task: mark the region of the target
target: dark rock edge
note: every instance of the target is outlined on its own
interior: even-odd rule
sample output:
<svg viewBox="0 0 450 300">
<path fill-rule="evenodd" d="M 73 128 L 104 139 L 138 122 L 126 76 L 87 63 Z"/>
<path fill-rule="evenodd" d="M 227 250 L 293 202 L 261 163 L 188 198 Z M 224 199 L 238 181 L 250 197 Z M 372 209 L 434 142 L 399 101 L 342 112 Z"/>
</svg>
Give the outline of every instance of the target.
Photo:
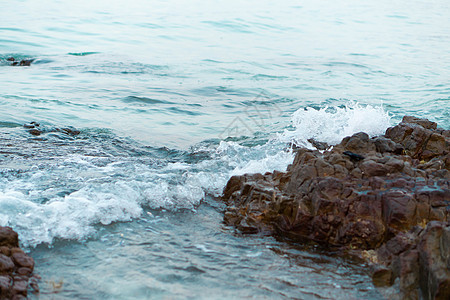
<svg viewBox="0 0 450 300">
<path fill-rule="evenodd" d="M 38 283 L 37 285 L 38 278 L 33 272 L 35 263 L 33 259 L 25 253 L 19 246 L 18 234 L 9 227 L 4 227 L 0 226 L 0 299 L 27 299 L 28 291 L 39 292 Z"/>
<path fill-rule="evenodd" d="M 386 130 L 385 135 L 372 138 L 361 132 L 345 138 L 330 150 L 321 151 L 302 148 L 297 149 L 294 161 L 285 172 L 274 171 L 263 174 L 247 174 L 230 178 L 221 197 L 227 205 L 223 221 L 245 233 L 263 232 L 302 243 L 311 242 L 336 251 L 340 251 L 360 257 L 370 264 L 373 282 L 376 287 L 388 287 L 396 283 L 400 298 L 417 299 L 450 299 L 450 130 L 439 129 L 435 122 L 406 115 L 401 123 Z"/>
</svg>

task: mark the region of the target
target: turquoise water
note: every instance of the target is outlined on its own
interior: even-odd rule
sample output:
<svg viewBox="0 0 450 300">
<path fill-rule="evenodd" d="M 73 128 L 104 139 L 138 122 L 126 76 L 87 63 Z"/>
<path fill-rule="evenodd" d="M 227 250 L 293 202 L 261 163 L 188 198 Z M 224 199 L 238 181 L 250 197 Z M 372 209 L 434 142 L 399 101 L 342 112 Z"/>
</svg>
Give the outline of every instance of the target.
<svg viewBox="0 0 450 300">
<path fill-rule="evenodd" d="M 359 130 L 378 135 L 406 114 L 429 118 L 445 128 L 450 129 L 450 4 L 446 1 L 409 1 L 407 5 L 390 1 L 330 1 L 295 3 L 291 1 L 218 1 L 207 3 L 200 1 L 7 1 L 0 13 L 0 225 L 12 226 L 21 235 L 21 242 L 37 261 L 37 271 L 42 277 L 42 298 L 302 298 L 381 298 L 371 284 L 364 267 L 350 260 L 326 255 L 318 250 L 285 243 L 266 236 L 243 236 L 221 223 L 223 204 L 217 200 L 230 175 L 284 169 L 294 158 L 288 147 L 292 143 L 307 146 L 310 137 L 332 143 Z M 28 67 L 10 67 L 8 57 L 36 60 Z M 38 122 L 44 134 L 34 137 L 22 125 L 33 121 Z M 81 131 L 72 137 L 57 130 L 71 126 Z"/>
</svg>

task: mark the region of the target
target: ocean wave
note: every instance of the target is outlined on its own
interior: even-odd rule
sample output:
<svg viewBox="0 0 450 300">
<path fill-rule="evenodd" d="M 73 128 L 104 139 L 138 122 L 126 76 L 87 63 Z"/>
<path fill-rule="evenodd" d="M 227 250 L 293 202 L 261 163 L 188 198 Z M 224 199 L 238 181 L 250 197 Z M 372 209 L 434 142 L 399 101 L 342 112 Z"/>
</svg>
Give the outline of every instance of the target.
<svg viewBox="0 0 450 300">
<path fill-rule="evenodd" d="M 146 209 L 160 209 L 176 211 L 183 209 L 195 210 L 208 195 L 219 197 L 230 176 L 248 173 L 261 173 L 284 170 L 293 161 L 294 155 L 289 144 L 308 145 L 307 139 L 312 138 L 330 143 L 336 143 L 343 137 L 359 131 L 364 131 L 372 135 L 382 133 L 389 125 L 389 115 L 380 107 L 364 106 L 356 103 L 341 107 L 301 108 L 292 115 L 292 126 L 272 137 L 268 134 L 265 142 L 249 144 L 247 140 L 205 141 L 185 151 L 175 151 L 165 148 L 144 147 L 131 139 L 119 139 L 112 133 L 98 134 L 94 131 L 84 130 L 77 138 L 61 140 L 43 137 L 39 140 L 25 138 L 18 128 L 2 128 L 15 132 L 15 137 L 8 137 L 11 150 L 0 165 L 3 175 L 0 179 L 0 226 L 11 226 L 20 233 L 22 244 L 26 247 L 34 247 L 40 244 L 52 244 L 56 239 L 85 240 L 95 235 L 99 226 L 106 226 L 115 222 L 126 222 L 139 218 Z M 35 155 L 28 155 L 31 146 Z M 21 169 L 17 173 L 14 166 Z"/>
</svg>

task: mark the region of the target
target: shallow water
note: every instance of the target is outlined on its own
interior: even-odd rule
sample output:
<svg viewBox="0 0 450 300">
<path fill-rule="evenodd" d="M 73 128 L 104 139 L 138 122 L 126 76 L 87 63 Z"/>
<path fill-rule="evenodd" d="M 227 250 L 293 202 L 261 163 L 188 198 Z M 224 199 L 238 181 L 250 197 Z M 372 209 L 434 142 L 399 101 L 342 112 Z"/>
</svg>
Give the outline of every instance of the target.
<svg viewBox="0 0 450 300">
<path fill-rule="evenodd" d="M 379 298 L 362 266 L 349 260 L 325 255 L 318 250 L 285 243 L 266 236 L 242 236 L 222 223 L 222 203 L 217 199 L 229 177 L 235 174 L 284 170 L 293 158 L 288 146 L 293 143 L 309 147 L 306 140 L 311 137 L 331 143 L 357 131 L 379 134 L 406 114 L 429 118 L 445 128 L 450 128 L 450 4 L 446 1 L 409 1 L 407 6 L 389 1 L 305 2 L 297 5 L 289 1 L 216 1 L 212 3 L 175 1 L 7 1 L 0 12 L 0 224 L 11 226 L 21 235 L 21 242 L 36 260 L 38 273 L 42 276 L 42 298 L 326 298 Z M 31 67 L 11 67 L 6 59 L 12 56 L 17 60 L 36 58 Z M 44 133 L 37 137 L 30 134 L 22 125 L 37 120 Z M 57 130 L 70 125 L 82 132 L 72 137 Z"/>
</svg>

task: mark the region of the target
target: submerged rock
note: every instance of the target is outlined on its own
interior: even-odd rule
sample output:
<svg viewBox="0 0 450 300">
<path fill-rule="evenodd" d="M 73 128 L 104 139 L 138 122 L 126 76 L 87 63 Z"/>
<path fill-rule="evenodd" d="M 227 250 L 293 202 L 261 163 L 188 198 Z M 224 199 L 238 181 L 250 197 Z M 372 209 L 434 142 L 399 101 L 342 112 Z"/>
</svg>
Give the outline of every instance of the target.
<svg viewBox="0 0 450 300">
<path fill-rule="evenodd" d="M 38 123 L 33 121 L 27 124 L 24 124 L 23 127 L 28 130 L 29 133 L 35 136 L 40 136 L 41 134 L 48 133 L 60 133 L 67 136 L 75 136 L 80 134 L 81 132 L 78 130 L 72 127 L 57 128 L 54 127 L 42 126 Z"/>
<path fill-rule="evenodd" d="M 36 279 L 33 274 L 34 266 L 34 260 L 26 254 L 19 247 L 17 233 L 8 227 L 0 227 L 0 299 L 21 299 L 27 297 L 29 287 L 38 292 L 38 288 L 36 284 Z"/>
<path fill-rule="evenodd" d="M 363 254 L 362 250 L 369 251 L 378 250 L 372 257 L 376 262 L 373 275 L 375 285 L 391 285 L 398 277 L 403 295 L 416 295 L 420 291 L 424 299 L 449 298 L 449 255 L 448 218 L 450 211 L 450 131 L 437 128 L 437 124 L 424 119 L 406 116 L 399 125 L 389 128 L 384 136 L 372 138 L 361 132 L 345 138 L 330 150 L 322 152 L 303 148 L 298 148 L 294 161 L 285 172 L 276 172 L 263 174 L 249 174 L 231 177 L 224 190 L 223 199 L 228 205 L 224 218 L 225 222 L 249 233 L 263 231 L 301 241 L 311 241 L 327 247 Z"/>
<path fill-rule="evenodd" d="M 8 59 L 7 57 L 7 61 L 11 62 L 11 66 L 30 66 L 31 64 L 35 59 L 25 59 L 18 61 L 13 57 L 9 57 Z"/>
</svg>

